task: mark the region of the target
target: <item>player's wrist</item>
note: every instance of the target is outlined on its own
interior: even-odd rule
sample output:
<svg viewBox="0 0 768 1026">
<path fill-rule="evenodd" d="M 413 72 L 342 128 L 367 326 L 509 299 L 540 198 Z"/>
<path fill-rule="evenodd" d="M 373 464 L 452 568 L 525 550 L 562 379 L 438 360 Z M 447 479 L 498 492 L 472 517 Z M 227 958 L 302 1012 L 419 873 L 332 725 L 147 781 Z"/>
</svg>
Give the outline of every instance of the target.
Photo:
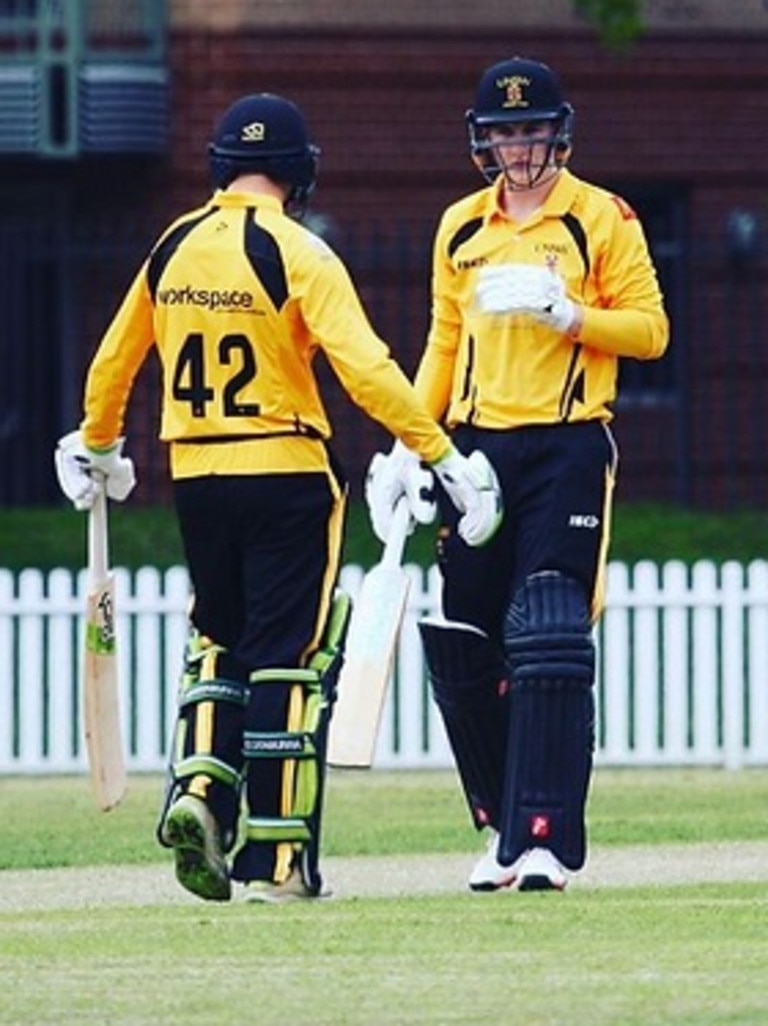
<svg viewBox="0 0 768 1026">
<path fill-rule="evenodd" d="M 433 460 L 429 461 L 429 466 L 434 469 L 441 465 L 444 465 L 446 461 L 449 461 L 457 455 L 458 451 L 452 443 L 449 443 L 447 448 L 444 450 L 440 456 Z"/>
<path fill-rule="evenodd" d="M 575 336 L 579 335 L 583 326 L 584 318 L 584 307 L 580 304 L 571 301 L 572 310 L 570 324 L 566 330 L 568 335 Z"/>
</svg>

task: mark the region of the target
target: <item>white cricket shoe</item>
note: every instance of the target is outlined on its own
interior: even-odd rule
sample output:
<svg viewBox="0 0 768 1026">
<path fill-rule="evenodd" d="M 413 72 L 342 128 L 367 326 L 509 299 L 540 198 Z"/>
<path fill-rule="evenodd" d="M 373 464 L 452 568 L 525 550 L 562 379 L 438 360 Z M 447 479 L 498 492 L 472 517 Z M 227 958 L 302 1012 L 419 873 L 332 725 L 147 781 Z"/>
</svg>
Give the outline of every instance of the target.
<svg viewBox="0 0 768 1026">
<path fill-rule="evenodd" d="M 494 831 L 487 844 L 486 852 L 475 865 L 469 877 L 468 884 L 470 889 L 474 891 L 493 891 L 512 886 L 517 878 L 516 865 L 508 866 L 502 866 L 498 861 L 499 834 Z"/>
<path fill-rule="evenodd" d="M 533 848 L 521 856 L 514 865 L 516 872 L 516 889 L 520 891 L 549 890 L 563 891 L 567 884 L 567 877 L 564 869 L 550 850 L 542 848 Z"/>
</svg>

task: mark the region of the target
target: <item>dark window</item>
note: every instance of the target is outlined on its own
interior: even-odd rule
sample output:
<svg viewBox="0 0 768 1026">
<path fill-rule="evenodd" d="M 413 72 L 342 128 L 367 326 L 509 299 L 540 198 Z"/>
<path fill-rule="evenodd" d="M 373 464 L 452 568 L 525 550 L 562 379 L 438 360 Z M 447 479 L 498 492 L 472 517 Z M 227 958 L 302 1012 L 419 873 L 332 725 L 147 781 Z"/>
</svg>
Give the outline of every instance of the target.
<svg viewBox="0 0 768 1026">
<path fill-rule="evenodd" d="M 665 300 L 665 305 L 671 324 L 671 344 L 662 359 L 648 362 L 626 359 L 621 361 L 619 388 L 619 403 L 631 405 L 653 405 L 675 401 L 682 381 L 686 334 L 685 311 L 685 261 L 687 231 L 688 189 L 682 186 L 619 182 L 613 182 L 609 187 L 629 202 L 640 218 L 647 238 Z"/>
</svg>

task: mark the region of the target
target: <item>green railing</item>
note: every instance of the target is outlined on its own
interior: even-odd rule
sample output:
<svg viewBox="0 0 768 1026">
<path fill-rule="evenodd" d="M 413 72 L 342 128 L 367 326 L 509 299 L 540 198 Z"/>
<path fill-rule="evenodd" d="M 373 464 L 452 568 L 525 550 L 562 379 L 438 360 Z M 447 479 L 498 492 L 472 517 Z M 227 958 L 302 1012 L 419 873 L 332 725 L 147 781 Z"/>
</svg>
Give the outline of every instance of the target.
<svg viewBox="0 0 768 1026">
<path fill-rule="evenodd" d="M 73 157 L 85 152 L 155 152 L 164 148 L 167 101 L 167 70 L 165 66 L 166 8 L 164 0 L 12 0 L 0 5 L 0 156 Z"/>
</svg>

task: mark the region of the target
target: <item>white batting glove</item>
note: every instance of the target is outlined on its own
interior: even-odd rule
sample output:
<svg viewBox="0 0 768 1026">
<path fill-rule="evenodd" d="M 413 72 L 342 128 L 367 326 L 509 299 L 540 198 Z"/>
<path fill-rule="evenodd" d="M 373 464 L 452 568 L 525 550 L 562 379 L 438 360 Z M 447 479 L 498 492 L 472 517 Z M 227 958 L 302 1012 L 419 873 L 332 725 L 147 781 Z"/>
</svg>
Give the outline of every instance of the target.
<svg viewBox="0 0 768 1026">
<path fill-rule="evenodd" d="M 552 274 L 548 269 L 529 264 L 504 264 L 484 267 L 479 271 L 476 288 L 476 297 L 479 309 L 484 313 L 497 314 L 529 314 L 535 311 L 542 311 L 547 305 Z"/>
<path fill-rule="evenodd" d="M 483 313 L 528 315 L 560 332 L 567 332 L 573 324 L 576 313 L 575 305 L 567 296 L 564 280 L 553 269 L 527 264 L 505 264 L 485 267 L 480 270 L 476 289 L 476 296 L 479 308 Z"/>
<path fill-rule="evenodd" d="M 136 483 L 134 466 L 131 459 L 122 455 L 124 439 L 120 439 L 108 450 L 98 452 L 85 447 L 80 430 L 71 432 L 60 439 L 54 454 L 54 460 L 58 481 L 64 495 L 72 502 L 77 510 L 87 510 L 91 508 L 102 483 L 108 497 L 121 502 L 129 495 Z"/>
<path fill-rule="evenodd" d="M 395 508 L 400 498 L 404 495 L 411 515 L 409 534 L 414 530 L 415 524 L 431 524 L 437 515 L 432 474 L 422 466 L 419 457 L 397 440 L 389 454 L 377 453 L 373 456 L 366 475 L 365 496 L 374 533 L 385 544 L 390 531 Z"/>
<path fill-rule="evenodd" d="M 472 547 L 482 546 L 495 534 L 503 518 L 503 507 L 500 487 L 496 473 L 491 463 L 482 451 L 476 449 L 466 458 L 454 448 L 446 457 L 432 465 L 432 469 L 458 511 L 463 514 L 458 523 L 458 531 L 463 540 Z"/>
</svg>

